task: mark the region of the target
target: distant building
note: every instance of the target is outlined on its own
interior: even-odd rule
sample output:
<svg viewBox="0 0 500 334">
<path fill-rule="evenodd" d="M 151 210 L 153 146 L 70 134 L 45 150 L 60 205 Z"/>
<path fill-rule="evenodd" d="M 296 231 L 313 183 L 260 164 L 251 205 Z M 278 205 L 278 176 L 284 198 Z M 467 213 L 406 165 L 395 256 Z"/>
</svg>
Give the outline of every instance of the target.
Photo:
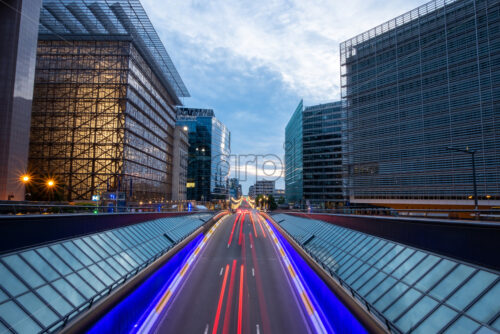
<svg viewBox="0 0 500 334">
<path fill-rule="evenodd" d="M 275 181 L 263 180 L 257 180 L 255 184 L 255 194 L 258 195 L 273 195 L 275 190 Z"/>
<path fill-rule="evenodd" d="M 250 185 L 252 186 L 249 186 L 248 196 L 252 197 L 253 198 L 257 197 L 256 196 L 255 189 L 255 185 Z"/>
<path fill-rule="evenodd" d="M 226 126 L 216 119 L 213 109 L 206 109 L 181 107 L 177 109 L 177 125 L 188 127 L 189 147 L 188 174 L 187 187 L 187 200 L 209 201 L 219 199 L 227 199 L 229 187 L 228 183 L 229 171 L 229 158 L 231 150 L 230 143 L 230 133 Z"/>
<path fill-rule="evenodd" d="M 30 168 L 38 177 L 51 176 L 55 178 L 59 189 L 67 200 L 90 200 L 93 195 L 109 191 L 125 193 L 128 200 L 143 200 L 162 201 L 172 199 L 172 162 L 175 119 L 175 106 L 181 104 L 180 98 L 189 94 L 161 41 L 138 0 L 125 0 L 81 2 L 70 0 L 44 1 L 40 16 L 29 160 Z"/>
<path fill-rule="evenodd" d="M 187 130 L 180 126 L 176 126 L 174 133 L 173 156 L 173 169 L 172 173 L 173 177 L 172 186 L 172 200 L 176 201 L 181 200 L 187 200 L 187 188 L 186 188 L 188 168 L 188 157 L 189 143 Z"/>
<path fill-rule="evenodd" d="M 279 199 L 281 197 L 285 198 L 285 190 L 283 189 L 275 189 L 273 195 L 276 199 Z"/>
<path fill-rule="evenodd" d="M 303 199 L 303 129 L 302 113 L 303 109 L 303 100 L 299 104 L 288 123 L 285 130 L 285 187 L 286 201 L 294 203 L 301 203 Z"/>
<path fill-rule="evenodd" d="M 348 40 L 340 44 L 341 64 L 341 90 L 347 118 L 345 163 L 351 202 L 399 206 L 406 205 L 472 205 L 473 191 L 471 154 L 448 150 L 447 147 L 477 150 L 476 159 L 478 198 L 483 205 L 500 205 L 500 199 L 500 84 L 500 40 L 499 1 L 464 0 L 449 1 L 435 0 Z"/>
<path fill-rule="evenodd" d="M 241 195 L 241 186 L 239 183 L 239 179 L 235 178 L 231 178 L 230 180 L 229 178 L 229 196 L 233 198 L 239 198 Z"/>
<path fill-rule="evenodd" d="M 24 186 L 20 180 L 21 175 L 27 172 L 28 166 L 28 155 L 30 131 L 30 124 L 38 31 L 38 23 L 41 4 L 41 0 L 10 0 L 0 2 L 0 43 L 1 47 L 0 54 L 0 71 L 1 75 L 0 88 L 0 200 L 24 200 Z"/>
</svg>

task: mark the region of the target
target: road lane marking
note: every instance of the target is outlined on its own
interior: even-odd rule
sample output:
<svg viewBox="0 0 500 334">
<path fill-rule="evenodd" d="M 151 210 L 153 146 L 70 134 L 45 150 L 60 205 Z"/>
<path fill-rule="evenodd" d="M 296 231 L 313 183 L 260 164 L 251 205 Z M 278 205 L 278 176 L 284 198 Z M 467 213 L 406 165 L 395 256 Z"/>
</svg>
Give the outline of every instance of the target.
<svg viewBox="0 0 500 334">
<path fill-rule="evenodd" d="M 255 272 L 253 267 L 252 270 L 252 276 L 255 277 Z"/>
<path fill-rule="evenodd" d="M 219 276 L 223 276 L 222 275 L 224 269 L 222 266 L 220 270 Z"/>
<path fill-rule="evenodd" d="M 223 281 L 221 289 L 217 308 L 217 312 L 214 321 L 214 325 L 212 333 L 214 334 L 217 333 L 217 329 L 219 321 L 222 305 L 227 279 L 229 271 L 229 264 L 227 264 L 226 267 Z"/>
<path fill-rule="evenodd" d="M 256 334 L 260 334 L 260 329 L 259 324 L 256 324 Z"/>
<path fill-rule="evenodd" d="M 243 291 L 244 271 L 244 266 L 245 265 L 241 264 L 240 271 L 240 276 L 239 295 L 238 315 L 237 332 L 239 334 L 243 333 L 242 332 L 242 319 L 243 295 Z"/>
<path fill-rule="evenodd" d="M 204 331 L 204 334 L 208 334 L 209 327 L 209 323 L 208 325 L 207 323 Z"/>
<path fill-rule="evenodd" d="M 223 334 L 229 334 L 229 329 L 231 313 L 232 309 L 233 293 L 235 281 L 236 269 L 237 260 L 234 259 L 232 264 L 231 271 L 230 281 L 227 300 L 223 326 Z"/>
</svg>

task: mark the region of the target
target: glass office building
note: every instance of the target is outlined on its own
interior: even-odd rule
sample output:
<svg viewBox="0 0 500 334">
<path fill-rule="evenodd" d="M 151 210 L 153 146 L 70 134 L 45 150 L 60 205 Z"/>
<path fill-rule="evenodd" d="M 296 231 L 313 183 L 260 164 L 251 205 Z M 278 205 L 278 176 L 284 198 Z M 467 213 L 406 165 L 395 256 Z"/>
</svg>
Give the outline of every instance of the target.
<svg viewBox="0 0 500 334">
<path fill-rule="evenodd" d="M 315 206 L 326 208 L 331 208 L 343 202 L 344 198 L 343 184 L 342 157 L 342 127 L 344 119 L 343 115 L 342 102 L 333 102 L 311 106 L 304 107 L 302 118 L 303 124 L 303 196 L 306 201 Z"/>
<path fill-rule="evenodd" d="M 41 0 L 11 0 L 0 2 L 0 43 L 2 47 L 0 51 L 0 173 L 0 200 L 11 200 L 20 201 L 24 200 L 24 186 L 20 180 L 21 175 L 27 171 L 31 111 L 38 30 L 38 22 Z"/>
<path fill-rule="evenodd" d="M 290 203 L 302 203 L 303 197 L 303 133 L 303 121 L 302 117 L 303 105 L 302 99 L 285 128 L 285 141 L 284 145 L 285 151 L 285 192 L 286 200 Z"/>
<path fill-rule="evenodd" d="M 65 200 L 88 200 L 94 195 L 106 192 L 123 192 L 131 201 L 148 200 L 170 200 L 172 195 L 172 161 L 175 118 L 175 105 L 181 104 L 179 97 L 189 95 L 172 62 L 139 1 L 135 0 L 50 1 L 45 0 L 40 15 L 39 41 L 37 56 L 29 161 L 31 171 L 38 177 L 54 177 Z"/>
<path fill-rule="evenodd" d="M 474 0 L 435 0 L 342 43 L 340 47 L 341 59 L 341 90 L 346 109 L 347 124 L 345 160 L 351 201 L 361 203 L 414 203 L 471 204 L 473 191 L 471 155 L 446 149 L 448 147 L 477 150 L 476 159 L 478 198 L 485 204 L 493 204 L 500 199 L 500 5 L 499 1 Z"/>
<path fill-rule="evenodd" d="M 187 200 L 208 201 L 228 198 L 231 146 L 230 148 L 231 134 L 227 127 L 216 118 L 213 110 L 196 108 L 179 107 L 177 110 L 177 125 L 184 127 L 188 127 L 189 147 L 187 188 Z"/>
</svg>

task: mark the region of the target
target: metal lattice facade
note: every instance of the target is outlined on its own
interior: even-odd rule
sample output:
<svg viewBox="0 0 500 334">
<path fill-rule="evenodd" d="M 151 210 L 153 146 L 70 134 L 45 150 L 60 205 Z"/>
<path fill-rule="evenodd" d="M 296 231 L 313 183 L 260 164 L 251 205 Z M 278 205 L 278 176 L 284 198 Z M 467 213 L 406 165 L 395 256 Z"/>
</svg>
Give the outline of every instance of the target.
<svg viewBox="0 0 500 334">
<path fill-rule="evenodd" d="M 167 94 L 152 71 L 130 41 L 72 41 L 70 45 L 65 41 L 39 41 L 35 83 L 30 150 L 30 170 L 37 175 L 49 175 L 56 178 L 67 200 L 91 199 L 92 195 L 111 190 L 125 191 L 130 200 L 169 200 L 171 195 L 173 130 L 175 114 L 167 99 Z"/>
<path fill-rule="evenodd" d="M 479 150 L 476 157 L 479 200 L 500 198 L 500 2 L 496 0 L 435 0 L 347 41 L 340 45 L 342 98 L 346 108 L 347 128 L 345 135 L 347 152 L 345 156 L 351 201 L 362 202 L 405 200 L 460 201 L 472 196 L 472 169 L 470 155 L 446 150 L 447 146 Z"/>
</svg>

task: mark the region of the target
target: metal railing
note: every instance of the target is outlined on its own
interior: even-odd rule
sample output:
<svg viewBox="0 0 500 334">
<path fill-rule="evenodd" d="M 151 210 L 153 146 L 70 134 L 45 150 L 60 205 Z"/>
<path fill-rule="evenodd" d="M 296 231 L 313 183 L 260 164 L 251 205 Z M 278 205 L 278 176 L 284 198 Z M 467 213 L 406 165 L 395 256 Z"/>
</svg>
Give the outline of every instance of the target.
<svg viewBox="0 0 500 334">
<path fill-rule="evenodd" d="M 384 216 L 392 217 L 413 218 L 449 219 L 470 220 L 479 219 L 483 220 L 500 221 L 500 209 L 481 209 L 479 210 L 469 209 L 404 209 L 361 207 L 341 207 L 343 208 L 331 209 L 321 209 L 313 208 L 309 210 L 307 209 L 283 209 L 277 210 L 283 212 L 291 212 L 317 214 L 332 214 L 355 215 Z"/>
<path fill-rule="evenodd" d="M 180 209 L 157 204 L 134 206 L 109 206 L 87 205 L 56 204 L 34 203 L 15 203 L 17 204 L 0 203 L 0 215 L 17 215 L 40 214 L 71 214 L 92 213 L 96 214 L 103 213 L 130 213 L 153 212 L 188 212 L 185 210 L 178 210 Z M 214 210 L 203 210 L 202 212 L 210 212 Z M 197 211 L 196 209 L 191 211 Z"/>
</svg>

